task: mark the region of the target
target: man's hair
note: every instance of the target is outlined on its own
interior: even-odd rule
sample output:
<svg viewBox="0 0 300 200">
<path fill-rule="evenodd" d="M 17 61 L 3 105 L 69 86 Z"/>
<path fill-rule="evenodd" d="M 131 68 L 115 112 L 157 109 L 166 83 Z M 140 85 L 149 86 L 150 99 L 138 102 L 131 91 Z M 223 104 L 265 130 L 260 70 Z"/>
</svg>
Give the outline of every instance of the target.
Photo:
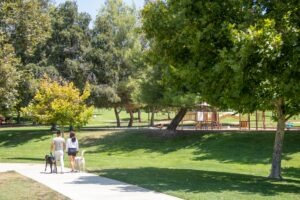
<svg viewBox="0 0 300 200">
<path fill-rule="evenodd" d="M 57 135 L 61 135 L 61 131 L 59 129 L 56 133 Z"/>
</svg>

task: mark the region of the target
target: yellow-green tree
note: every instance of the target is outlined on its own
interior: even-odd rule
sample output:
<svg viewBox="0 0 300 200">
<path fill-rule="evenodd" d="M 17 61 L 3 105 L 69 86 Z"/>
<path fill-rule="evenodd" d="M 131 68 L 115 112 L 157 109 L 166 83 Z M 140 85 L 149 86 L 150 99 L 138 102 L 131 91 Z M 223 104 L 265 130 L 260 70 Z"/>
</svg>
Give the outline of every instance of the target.
<svg viewBox="0 0 300 200">
<path fill-rule="evenodd" d="M 74 86 L 72 82 L 58 81 L 60 82 L 51 80 L 47 77 L 46 77 L 41 80 L 39 88 L 35 96 L 31 102 L 23 111 L 26 115 L 31 117 L 38 122 L 47 124 L 51 124 L 55 123 L 59 125 L 62 131 L 65 125 L 70 125 L 79 127 L 87 123 L 93 112 L 93 106 L 86 106 L 86 100 L 90 94 L 90 87 L 88 83 L 86 85 L 82 93 Z"/>
</svg>

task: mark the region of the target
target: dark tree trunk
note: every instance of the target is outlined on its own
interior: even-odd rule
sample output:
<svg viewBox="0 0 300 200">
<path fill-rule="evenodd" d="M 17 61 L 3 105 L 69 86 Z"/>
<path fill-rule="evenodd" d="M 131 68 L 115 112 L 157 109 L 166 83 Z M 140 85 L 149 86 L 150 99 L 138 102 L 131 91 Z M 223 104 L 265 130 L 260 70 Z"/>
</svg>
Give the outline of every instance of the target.
<svg viewBox="0 0 300 200">
<path fill-rule="evenodd" d="M 57 128 L 57 124 L 56 123 L 52 123 L 51 125 L 51 129 L 49 130 L 53 131 L 57 131 L 58 129 Z"/>
<path fill-rule="evenodd" d="M 273 151 L 272 165 L 271 170 L 269 177 L 269 178 L 276 179 L 282 179 L 281 174 L 281 167 L 282 151 L 283 143 L 285 128 L 285 122 L 284 103 L 282 99 L 281 99 L 277 105 L 277 112 L 278 118 L 277 125 L 277 129 L 276 133 L 274 146 Z"/>
<path fill-rule="evenodd" d="M 155 109 L 153 106 L 151 109 L 151 115 L 150 122 L 150 126 L 154 126 L 154 119 L 155 113 Z"/>
<path fill-rule="evenodd" d="M 168 116 L 168 120 L 171 120 L 170 113 L 171 112 L 167 112 Z"/>
<path fill-rule="evenodd" d="M 69 126 L 69 131 L 74 131 L 74 126 L 72 125 Z"/>
<path fill-rule="evenodd" d="M 120 127 L 121 126 L 120 119 L 119 115 L 120 111 L 118 111 L 117 107 L 114 107 L 114 110 L 116 119 L 117 127 Z"/>
<path fill-rule="evenodd" d="M 138 122 L 141 123 L 142 122 L 141 117 L 141 112 L 139 108 L 138 111 Z"/>
<path fill-rule="evenodd" d="M 17 124 L 21 124 L 20 110 L 17 110 Z"/>
<path fill-rule="evenodd" d="M 131 109 L 129 112 L 130 117 L 128 125 L 128 127 L 132 127 L 133 125 L 133 118 L 134 120 L 133 112 Z"/>
<path fill-rule="evenodd" d="M 169 131 L 175 132 L 176 130 L 176 129 L 181 121 L 185 115 L 187 111 L 187 108 L 181 108 L 179 111 L 168 126 L 167 129 Z"/>
</svg>

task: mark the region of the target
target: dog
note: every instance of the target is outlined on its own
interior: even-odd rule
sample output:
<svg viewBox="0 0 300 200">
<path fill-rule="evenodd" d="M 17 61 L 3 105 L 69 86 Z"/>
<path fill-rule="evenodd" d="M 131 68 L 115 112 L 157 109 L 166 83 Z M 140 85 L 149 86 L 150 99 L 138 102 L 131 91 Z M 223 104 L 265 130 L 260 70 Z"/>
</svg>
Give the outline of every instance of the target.
<svg viewBox="0 0 300 200">
<path fill-rule="evenodd" d="M 57 174 L 57 167 L 55 158 L 51 153 L 50 155 L 46 155 L 45 158 L 45 173 L 47 169 L 47 166 L 49 163 L 50 167 L 51 173 L 53 172 L 53 168 L 54 166 L 54 170 Z"/>
<path fill-rule="evenodd" d="M 75 159 L 75 169 L 79 171 L 79 172 L 81 171 L 85 171 L 85 160 L 84 155 L 85 151 L 84 149 L 81 153 L 81 156 L 76 156 Z"/>
</svg>

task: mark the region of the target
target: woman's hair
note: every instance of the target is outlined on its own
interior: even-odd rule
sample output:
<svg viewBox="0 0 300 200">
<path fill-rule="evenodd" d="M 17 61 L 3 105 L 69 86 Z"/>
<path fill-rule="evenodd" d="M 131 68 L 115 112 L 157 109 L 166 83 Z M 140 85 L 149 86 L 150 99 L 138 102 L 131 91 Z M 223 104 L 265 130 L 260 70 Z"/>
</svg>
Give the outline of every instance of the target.
<svg viewBox="0 0 300 200">
<path fill-rule="evenodd" d="M 70 137 L 72 142 L 75 142 L 76 140 L 75 133 L 74 132 L 70 132 Z"/>
</svg>

